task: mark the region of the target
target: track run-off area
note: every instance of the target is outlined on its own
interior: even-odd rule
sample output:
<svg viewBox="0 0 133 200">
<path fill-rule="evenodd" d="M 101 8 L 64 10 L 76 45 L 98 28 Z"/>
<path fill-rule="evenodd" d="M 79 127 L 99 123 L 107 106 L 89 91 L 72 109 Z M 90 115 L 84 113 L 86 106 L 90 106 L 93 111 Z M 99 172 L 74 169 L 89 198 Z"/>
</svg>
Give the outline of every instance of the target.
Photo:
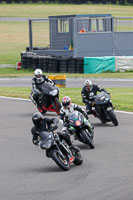
<svg viewBox="0 0 133 200">
<path fill-rule="evenodd" d="M 101 124 L 97 118 L 90 116 L 90 120 L 94 127 L 94 134 L 95 149 L 91 150 L 85 145 L 77 141 L 73 142 L 80 147 L 84 160 L 81 166 L 72 165 L 69 171 L 65 172 L 60 169 L 51 159 L 45 156 L 45 152 L 32 144 L 32 137 L 30 131 L 32 127 L 32 114 L 38 110 L 36 108 L 31 101 L 12 98 L 8 98 L 0 97 L 0 131 L 0 152 L 1 156 L 0 173 L 1 180 L 0 183 L 0 197 L 4 200 L 28 200 L 26 199 L 35 200 L 60 200 L 58 199 L 67 200 L 69 199 L 74 200 L 88 199 L 86 200 L 133 200 L 133 194 L 132 190 L 133 186 L 133 150 L 133 113 L 115 111 L 119 122 L 119 126 L 115 127 L 110 123 L 105 124 Z M 45 117 L 59 117 L 54 113 L 48 112 Z M 62 128 L 59 125 L 59 130 Z"/>
</svg>

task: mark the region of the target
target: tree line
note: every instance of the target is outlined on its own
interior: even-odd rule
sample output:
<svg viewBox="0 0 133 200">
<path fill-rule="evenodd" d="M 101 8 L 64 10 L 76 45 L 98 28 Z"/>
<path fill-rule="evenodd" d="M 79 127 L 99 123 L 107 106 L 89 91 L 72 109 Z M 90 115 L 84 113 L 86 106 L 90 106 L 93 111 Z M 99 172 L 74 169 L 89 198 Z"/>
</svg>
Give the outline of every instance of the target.
<svg viewBox="0 0 133 200">
<path fill-rule="evenodd" d="M 27 3 L 31 2 L 36 3 L 40 2 L 45 3 L 61 3 L 76 4 L 110 4 L 125 5 L 133 5 L 133 0 L 88 0 L 90 1 L 86 0 L 0 0 L 0 3 L 4 2 L 7 3 Z"/>
</svg>

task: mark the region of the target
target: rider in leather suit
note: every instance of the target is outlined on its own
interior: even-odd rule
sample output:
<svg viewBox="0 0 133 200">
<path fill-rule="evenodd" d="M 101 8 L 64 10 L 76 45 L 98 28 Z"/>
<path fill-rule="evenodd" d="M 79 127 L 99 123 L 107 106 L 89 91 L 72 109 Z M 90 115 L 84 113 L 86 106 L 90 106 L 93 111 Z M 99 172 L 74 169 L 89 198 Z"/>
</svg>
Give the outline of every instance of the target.
<svg viewBox="0 0 133 200">
<path fill-rule="evenodd" d="M 38 112 L 34 113 L 32 117 L 32 121 L 34 125 L 31 130 L 32 136 L 32 141 L 34 145 L 38 145 L 39 141 L 40 132 L 45 131 L 49 131 L 53 128 L 58 126 L 57 125 L 59 120 L 55 118 L 43 118 L 42 114 Z M 57 133 L 62 141 L 63 139 L 67 142 L 71 149 L 73 149 L 78 152 L 79 152 L 79 148 L 74 146 L 73 144 L 72 146 L 72 142 L 69 136 L 68 138 L 67 135 L 60 133 L 62 132 L 57 132 Z"/>
<path fill-rule="evenodd" d="M 43 75 L 43 73 L 41 69 L 37 69 L 34 71 L 34 75 L 35 75 L 32 79 L 32 86 L 33 98 L 39 107 L 40 107 L 42 102 L 41 103 L 42 97 L 42 90 L 41 92 L 42 88 L 42 84 L 46 81 L 47 82 L 49 82 L 54 85 L 54 82 L 46 77 L 47 76 Z"/>
<path fill-rule="evenodd" d="M 86 110 L 87 114 L 91 114 L 93 112 L 92 109 L 93 104 L 94 106 L 94 100 L 93 102 L 94 98 L 94 94 L 95 96 L 99 90 L 99 92 L 103 91 L 109 94 L 105 89 L 100 87 L 100 86 L 92 84 L 92 81 L 90 80 L 86 80 L 84 83 L 84 85 L 81 92 L 82 100 L 84 104 L 85 102 L 86 108 Z"/>
</svg>

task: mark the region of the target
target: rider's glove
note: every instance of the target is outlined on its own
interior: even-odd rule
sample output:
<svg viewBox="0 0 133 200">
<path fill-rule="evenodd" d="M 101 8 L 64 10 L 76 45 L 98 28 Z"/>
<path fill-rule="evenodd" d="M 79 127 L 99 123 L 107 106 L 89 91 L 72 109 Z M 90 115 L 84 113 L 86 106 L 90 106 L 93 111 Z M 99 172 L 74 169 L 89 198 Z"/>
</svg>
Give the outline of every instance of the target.
<svg viewBox="0 0 133 200">
<path fill-rule="evenodd" d="M 82 101 L 85 103 L 89 103 L 89 100 L 85 99 Z"/>
<path fill-rule="evenodd" d="M 68 127 L 69 125 L 66 121 L 65 123 L 64 121 L 63 126 Z"/>
<path fill-rule="evenodd" d="M 89 118 L 87 114 L 88 113 L 84 113 L 84 117 L 88 120 Z"/>
<path fill-rule="evenodd" d="M 50 130 L 54 131 L 55 130 L 58 128 L 57 124 L 51 124 L 50 126 Z"/>
<path fill-rule="evenodd" d="M 93 100 L 91 103 L 91 106 L 94 106 L 95 104 L 95 102 Z"/>
<path fill-rule="evenodd" d="M 32 141 L 34 145 L 38 145 L 39 141 L 35 139 L 32 139 Z"/>
</svg>

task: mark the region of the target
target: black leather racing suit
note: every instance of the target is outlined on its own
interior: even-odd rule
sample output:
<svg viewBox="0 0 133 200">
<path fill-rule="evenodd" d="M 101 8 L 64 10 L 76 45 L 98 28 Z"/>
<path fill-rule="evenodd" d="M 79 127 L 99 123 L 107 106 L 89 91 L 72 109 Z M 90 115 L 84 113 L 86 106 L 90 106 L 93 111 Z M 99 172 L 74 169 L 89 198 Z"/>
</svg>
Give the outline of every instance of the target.
<svg viewBox="0 0 133 200">
<path fill-rule="evenodd" d="M 99 90 L 99 92 L 103 91 L 107 93 L 107 91 L 103 88 L 99 87 L 101 86 L 95 85 L 93 83 L 91 91 L 87 91 L 85 87 L 85 85 L 82 89 L 81 94 L 82 98 L 82 102 L 85 103 L 86 107 L 86 112 L 89 114 L 93 113 L 92 112 L 92 107 L 94 99 L 94 95 L 96 95 Z"/>
<path fill-rule="evenodd" d="M 48 119 L 50 118 L 44 118 L 41 124 L 41 125 L 38 126 L 34 125 L 31 130 L 32 136 L 32 141 L 34 145 L 37 145 L 39 142 L 39 138 L 40 140 L 39 135 L 40 137 L 40 132 L 45 131 L 50 131 L 51 127 L 51 125 L 55 125 L 56 126 L 58 122 L 58 119 L 54 118 Z M 57 132 L 57 133 L 62 141 L 63 138 L 68 144 L 69 145 L 70 145 L 71 147 L 72 143 L 69 137 L 68 137 L 60 132 Z"/>
<path fill-rule="evenodd" d="M 42 86 L 45 81 L 48 82 L 52 83 L 54 86 L 54 82 L 46 77 L 45 75 L 41 75 L 43 76 L 39 79 L 38 79 L 35 77 L 32 78 L 32 85 L 33 99 L 37 102 L 35 103 L 40 104 L 42 99 L 42 94 L 41 96 L 42 92 Z"/>
</svg>

